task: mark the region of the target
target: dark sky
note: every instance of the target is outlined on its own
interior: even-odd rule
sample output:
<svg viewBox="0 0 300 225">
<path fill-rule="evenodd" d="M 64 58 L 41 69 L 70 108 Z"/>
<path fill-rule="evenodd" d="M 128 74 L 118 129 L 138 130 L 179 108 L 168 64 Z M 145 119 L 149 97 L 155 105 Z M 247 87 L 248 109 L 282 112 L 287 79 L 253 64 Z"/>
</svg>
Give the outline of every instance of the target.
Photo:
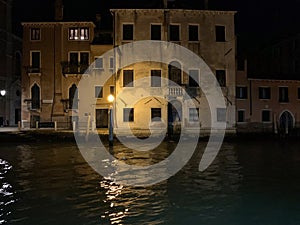
<svg viewBox="0 0 300 225">
<path fill-rule="evenodd" d="M 236 18 L 236 33 L 241 44 L 241 50 L 249 52 L 253 51 L 261 46 L 278 40 L 300 32 L 300 18 L 299 14 L 300 6 L 300 0 L 286 0 L 284 1 L 274 0 L 209 0 L 209 9 L 226 10 L 234 10 L 238 11 Z M 64 0 L 64 14 L 67 19 L 72 20 L 78 20 L 85 19 L 94 20 L 96 13 L 101 13 L 104 21 L 108 21 L 104 25 L 108 28 L 111 23 L 108 8 L 154 8 L 159 6 L 161 0 L 86 0 L 82 1 L 74 0 Z M 53 20 L 54 10 L 54 0 L 14 0 L 13 15 L 14 29 L 16 33 L 21 34 L 21 29 L 19 25 L 20 21 L 49 21 Z M 203 9 L 203 0 L 177 0 L 177 6 L 181 8 Z"/>
</svg>

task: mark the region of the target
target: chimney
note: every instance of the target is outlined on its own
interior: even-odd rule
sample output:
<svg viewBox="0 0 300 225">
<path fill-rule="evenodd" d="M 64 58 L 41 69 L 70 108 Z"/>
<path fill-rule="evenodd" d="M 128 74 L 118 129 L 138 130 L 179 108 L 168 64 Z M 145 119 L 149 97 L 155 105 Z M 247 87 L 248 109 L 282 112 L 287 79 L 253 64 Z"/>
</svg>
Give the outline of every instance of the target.
<svg viewBox="0 0 300 225">
<path fill-rule="evenodd" d="M 63 0 L 55 0 L 55 21 L 62 21 L 63 19 Z"/>
</svg>

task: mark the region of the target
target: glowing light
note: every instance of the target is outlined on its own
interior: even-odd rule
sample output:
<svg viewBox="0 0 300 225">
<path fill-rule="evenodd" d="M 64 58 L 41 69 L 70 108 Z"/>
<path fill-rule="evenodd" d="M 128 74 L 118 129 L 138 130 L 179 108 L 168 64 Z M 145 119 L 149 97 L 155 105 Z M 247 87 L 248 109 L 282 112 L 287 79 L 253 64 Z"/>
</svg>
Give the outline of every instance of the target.
<svg viewBox="0 0 300 225">
<path fill-rule="evenodd" d="M 0 92 L 1 96 L 5 96 L 6 92 L 6 90 L 1 90 Z"/>
<path fill-rule="evenodd" d="M 112 94 L 110 94 L 107 99 L 110 103 L 114 101 L 115 98 L 114 97 Z"/>
</svg>

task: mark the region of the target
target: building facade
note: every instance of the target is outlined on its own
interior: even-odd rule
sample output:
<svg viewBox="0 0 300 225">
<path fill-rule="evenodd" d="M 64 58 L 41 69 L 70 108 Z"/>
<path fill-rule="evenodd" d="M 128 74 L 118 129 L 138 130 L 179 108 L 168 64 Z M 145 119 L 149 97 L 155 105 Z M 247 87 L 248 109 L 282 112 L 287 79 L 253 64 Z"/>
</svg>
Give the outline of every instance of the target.
<svg viewBox="0 0 300 225">
<path fill-rule="evenodd" d="M 237 109 L 236 113 L 237 123 L 237 132 L 261 132 L 282 133 L 286 134 L 292 132 L 295 128 L 299 128 L 300 122 L 300 112 L 299 108 L 300 98 L 300 80 L 261 78 L 252 78 L 247 76 L 247 65 L 244 70 L 237 71 L 236 88 L 236 105 Z"/>
<path fill-rule="evenodd" d="M 166 63 L 148 62 L 136 63 L 124 68 L 119 68 L 116 77 L 116 95 L 122 96 L 125 90 L 134 87 L 134 81 L 145 78 L 150 81 L 144 88 L 150 87 L 153 93 L 162 89 L 167 91 L 164 97 L 160 99 L 153 97 L 142 98 L 133 105 L 128 104 L 129 100 L 122 98 L 115 110 L 115 132 L 122 133 L 129 126 L 138 133 L 144 131 L 168 127 L 168 132 L 175 132 L 181 129 L 192 131 L 194 127 L 200 124 L 202 134 L 210 132 L 212 119 L 226 123 L 228 132 L 235 132 L 235 69 L 236 43 L 234 27 L 234 12 L 173 9 L 115 9 L 111 10 L 113 16 L 114 26 L 113 36 L 114 40 L 114 47 L 142 40 L 151 40 L 171 42 L 188 49 L 203 59 L 216 77 L 222 89 L 227 107 L 218 109 L 215 115 L 210 115 L 210 110 L 205 96 L 196 83 L 201 81 L 201 68 L 186 68 L 185 62 L 181 62 L 175 57 Z M 157 84 L 151 81 L 153 77 L 170 80 L 177 85 L 167 84 L 162 81 Z M 186 92 L 192 97 L 193 101 L 189 104 L 185 99 Z M 172 53 L 177 51 L 173 48 Z"/>
<path fill-rule="evenodd" d="M 96 47 L 93 47 L 92 43 L 94 35 L 94 22 L 27 22 L 23 24 L 23 50 L 24 54 L 23 63 L 24 70 L 22 76 L 22 118 L 24 126 L 28 126 L 35 127 L 36 121 L 43 122 L 58 122 L 59 126 L 67 128 L 71 126 L 72 122 L 71 118 L 73 113 L 78 109 L 79 99 L 79 93 L 77 93 L 77 86 L 82 76 L 94 60 L 94 55 L 100 54 Z"/>
<path fill-rule="evenodd" d="M 4 0 L 0 2 L 0 90 L 2 91 L 0 97 L 0 126 L 16 126 L 21 118 L 21 72 L 22 50 L 22 39 L 18 37 L 12 33 L 12 22 L 11 18 L 12 2 L 11 0 Z"/>
</svg>

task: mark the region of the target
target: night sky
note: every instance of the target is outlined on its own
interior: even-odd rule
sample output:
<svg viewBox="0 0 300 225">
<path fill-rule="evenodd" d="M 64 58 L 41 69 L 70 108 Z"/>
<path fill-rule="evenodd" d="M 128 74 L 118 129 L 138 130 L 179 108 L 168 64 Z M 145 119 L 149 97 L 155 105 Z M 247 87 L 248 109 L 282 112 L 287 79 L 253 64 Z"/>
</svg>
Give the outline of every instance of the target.
<svg viewBox="0 0 300 225">
<path fill-rule="evenodd" d="M 299 14 L 300 4 L 300 0 L 288 0 L 282 1 L 276 0 L 272 1 L 268 0 L 209 0 L 209 9 L 226 10 L 234 10 L 238 11 L 236 18 L 236 32 L 239 42 L 239 50 L 246 53 L 250 53 L 255 51 L 265 45 L 277 41 L 281 39 L 300 32 L 300 18 Z M 89 0 L 82 1 L 74 0 L 64 0 L 64 13 L 66 20 L 94 20 L 96 13 L 100 13 L 103 19 L 105 28 L 110 28 L 111 24 L 108 8 L 155 8 L 159 6 L 160 0 Z M 13 13 L 13 18 L 14 32 L 20 35 L 22 34 L 20 23 L 22 21 L 52 21 L 54 16 L 54 0 L 14 0 Z M 182 8 L 199 9 L 203 9 L 203 0 L 177 0 L 177 7 Z"/>
</svg>

